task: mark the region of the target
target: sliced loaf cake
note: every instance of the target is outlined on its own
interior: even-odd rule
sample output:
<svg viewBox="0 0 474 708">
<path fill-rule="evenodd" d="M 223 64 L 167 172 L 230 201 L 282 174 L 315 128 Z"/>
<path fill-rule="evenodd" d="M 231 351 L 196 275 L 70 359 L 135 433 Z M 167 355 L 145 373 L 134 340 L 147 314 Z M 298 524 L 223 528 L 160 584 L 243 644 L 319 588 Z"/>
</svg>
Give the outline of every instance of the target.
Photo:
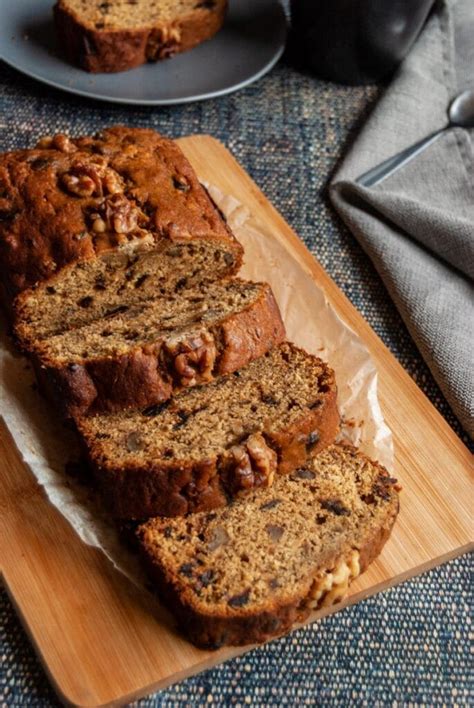
<svg viewBox="0 0 474 708">
<path fill-rule="evenodd" d="M 199 646 L 214 648 L 227 644 L 244 644 L 264 641 L 275 635 L 285 632 L 296 622 L 302 621 L 311 610 L 331 605 L 343 599 L 351 582 L 377 557 L 390 533 L 398 512 L 399 502 L 395 482 L 383 468 L 352 448 L 344 446 L 331 446 L 290 475 L 276 479 L 273 487 L 253 492 L 224 509 L 176 519 L 153 519 L 139 528 L 138 535 L 142 553 L 159 597 L 175 613 L 183 633 Z"/>
<path fill-rule="evenodd" d="M 177 145 L 151 130 L 115 126 L 92 137 L 72 139 L 62 134 L 42 139 L 36 149 L 0 154 L 0 294 L 7 308 L 17 293 L 21 293 L 16 304 L 17 317 L 43 324 L 52 334 L 71 324 L 83 324 L 121 305 L 125 295 L 139 301 L 166 290 L 208 279 L 215 280 L 236 273 L 241 263 L 243 251 Z"/>
<path fill-rule="evenodd" d="M 143 519 L 156 515 L 173 516 L 224 505 L 232 497 L 256 487 L 271 486 L 276 473 L 289 473 L 304 462 L 309 451 L 317 452 L 335 440 L 339 421 L 336 403 L 336 386 L 333 372 L 324 362 L 288 343 L 283 343 L 244 368 L 209 384 L 185 390 L 166 402 L 140 410 L 78 418 L 76 422 L 103 493 L 115 516 L 124 519 Z"/>
<path fill-rule="evenodd" d="M 16 332 L 22 347 L 33 359 L 39 380 L 46 392 L 67 415 L 74 417 L 95 412 L 114 411 L 133 406 L 142 408 L 165 400 L 182 388 L 208 382 L 218 376 L 231 373 L 263 354 L 284 339 L 285 331 L 270 286 L 236 280 L 197 285 L 168 296 L 131 304 L 125 295 L 118 312 L 89 324 L 47 337 L 38 336 L 34 328 L 23 323 L 17 326 Z"/>
<path fill-rule="evenodd" d="M 222 27 L 228 0 L 107 0 L 58 0 L 54 8 L 57 33 L 66 55 L 70 61 L 91 72 L 117 72 L 133 68 L 148 61 L 163 59 L 191 48 L 213 36 Z"/>
</svg>

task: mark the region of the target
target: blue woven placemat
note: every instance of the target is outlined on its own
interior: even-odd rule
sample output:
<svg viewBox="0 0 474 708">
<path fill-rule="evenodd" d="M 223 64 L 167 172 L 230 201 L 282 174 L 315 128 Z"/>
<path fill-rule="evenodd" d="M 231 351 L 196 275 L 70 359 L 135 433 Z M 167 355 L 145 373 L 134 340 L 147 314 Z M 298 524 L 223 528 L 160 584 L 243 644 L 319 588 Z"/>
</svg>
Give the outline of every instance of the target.
<svg viewBox="0 0 474 708">
<path fill-rule="evenodd" d="M 33 145 L 39 136 L 67 130 L 77 135 L 118 123 L 154 128 L 173 137 L 195 133 L 208 133 L 225 143 L 294 229 L 466 444 L 467 439 L 430 374 L 368 258 L 328 205 L 325 189 L 327 181 L 377 97 L 379 89 L 339 87 L 298 73 L 283 61 L 271 74 L 245 90 L 218 100 L 168 109 L 126 108 L 79 99 L 37 84 L 0 63 L 0 150 Z M 386 705 L 390 704 L 467 705 L 474 700 L 469 649 L 469 609 L 472 605 L 469 556 L 465 556 L 402 586 L 375 597 L 330 618 L 140 702 L 138 706 L 208 705 Z M 55 698 L 4 592 L 0 594 L 0 611 L 2 620 L 0 706 L 56 706 Z"/>
<path fill-rule="evenodd" d="M 473 601 L 469 557 L 465 556 L 451 563 L 327 618 L 209 671 L 195 676 L 134 704 L 140 708 L 205 705 L 224 706 L 277 706 L 316 705 L 327 706 L 415 704 L 420 705 L 466 705 L 474 699 L 473 684 L 469 674 L 470 659 L 467 618 Z M 59 705 L 7 600 L 1 602 L 3 675 L 0 685 L 0 704 L 11 706 L 54 706 Z"/>
</svg>

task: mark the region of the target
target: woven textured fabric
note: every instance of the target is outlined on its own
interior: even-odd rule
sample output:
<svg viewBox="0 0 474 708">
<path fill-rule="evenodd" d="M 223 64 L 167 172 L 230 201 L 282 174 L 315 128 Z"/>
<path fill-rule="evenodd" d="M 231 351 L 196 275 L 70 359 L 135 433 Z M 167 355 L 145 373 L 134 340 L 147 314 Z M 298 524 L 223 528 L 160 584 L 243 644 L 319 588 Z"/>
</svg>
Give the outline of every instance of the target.
<svg viewBox="0 0 474 708">
<path fill-rule="evenodd" d="M 465 556 L 391 590 L 387 591 L 281 639 L 134 703 L 137 708 L 208 705 L 219 706 L 284 706 L 307 705 L 329 706 L 420 705 L 436 706 L 473 705 L 474 697 L 470 653 L 469 609 L 473 606 L 472 562 L 469 556 Z M 0 608 L 3 673 L 0 682 L 0 706 L 60 706 L 4 593 L 2 593 Z"/>
<path fill-rule="evenodd" d="M 327 181 L 379 95 L 378 87 L 342 88 L 293 71 L 283 60 L 271 74 L 238 94 L 202 103 L 164 109 L 128 108 L 89 101 L 57 92 L 34 82 L 0 64 L 0 150 L 33 145 L 39 136 L 67 130 L 77 135 L 118 123 L 155 128 L 174 137 L 195 133 L 208 133 L 225 143 L 294 229 L 459 435 L 467 440 L 416 348 L 369 259 L 329 206 L 326 194 Z M 398 703 L 465 705 L 474 697 L 469 679 L 468 598 L 470 561 L 467 556 L 413 581 L 273 643 L 140 702 L 139 706 L 213 705 L 380 705 Z M 0 706 L 57 706 L 54 696 L 4 592 L 0 598 L 2 629 Z"/>
<path fill-rule="evenodd" d="M 377 106 L 333 181 L 331 195 L 336 208 L 373 261 L 432 372 L 467 432 L 474 438 L 474 360 L 472 356 L 472 324 L 474 320 L 474 201 L 474 130 L 460 129 L 446 131 L 421 154 L 371 188 L 359 186 L 355 181 L 365 171 L 447 124 L 447 105 L 457 94 L 474 86 L 471 51 L 474 28 L 474 5 L 471 0 L 440 0 L 427 25 L 387 91 Z"/>
</svg>

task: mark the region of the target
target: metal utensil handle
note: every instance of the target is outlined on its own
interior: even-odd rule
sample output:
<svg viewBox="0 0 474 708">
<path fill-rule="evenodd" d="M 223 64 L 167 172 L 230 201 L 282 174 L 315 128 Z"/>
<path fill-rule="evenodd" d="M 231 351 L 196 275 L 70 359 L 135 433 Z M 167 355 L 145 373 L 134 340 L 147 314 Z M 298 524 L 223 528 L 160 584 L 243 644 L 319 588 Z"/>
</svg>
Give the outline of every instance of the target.
<svg viewBox="0 0 474 708">
<path fill-rule="evenodd" d="M 442 134 L 446 128 L 442 128 L 397 154 L 389 158 L 383 162 L 357 178 L 356 182 L 365 187 L 371 187 L 378 183 L 393 173 L 402 166 L 406 164 L 422 152 Z"/>
</svg>

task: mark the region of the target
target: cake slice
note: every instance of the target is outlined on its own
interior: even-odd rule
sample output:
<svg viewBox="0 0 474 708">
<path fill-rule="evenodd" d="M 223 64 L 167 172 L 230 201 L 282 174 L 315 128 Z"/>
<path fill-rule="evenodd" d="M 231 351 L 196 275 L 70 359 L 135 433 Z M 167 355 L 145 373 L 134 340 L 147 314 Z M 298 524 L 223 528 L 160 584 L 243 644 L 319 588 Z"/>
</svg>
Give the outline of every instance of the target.
<svg viewBox="0 0 474 708">
<path fill-rule="evenodd" d="M 158 596 L 174 613 L 184 634 L 197 645 L 213 649 L 228 644 L 238 645 L 263 641 L 287 631 L 294 623 L 302 621 L 311 610 L 331 605 L 343 599 L 351 582 L 376 558 L 390 534 L 400 506 L 395 482 L 382 467 L 351 447 L 331 446 L 288 476 L 279 477 L 271 488 L 253 491 L 226 508 L 211 512 L 194 514 L 180 519 L 152 519 L 138 529 L 140 547 Z"/>
<path fill-rule="evenodd" d="M 67 58 L 89 72 L 117 72 L 133 68 L 146 62 L 167 58 L 191 48 L 213 36 L 222 27 L 228 0 L 118 0 L 57 0 L 54 10 L 57 33 Z"/>
<path fill-rule="evenodd" d="M 0 295 L 8 308 L 17 293 L 16 317 L 42 325 L 49 335 L 73 324 L 84 324 L 121 305 L 125 295 L 137 301 L 199 281 L 214 280 L 236 273 L 242 261 L 242 249 L 177 145 L 151 130 L 115 126 L 91 137 L 73 139 L 63 135 L 43 138 L 35 149 L 0 154 Z"/>
<path fill-rule="evenodd" d="M 96 412 L 114 411 L 133 406 L 142 408 L 165 400 L 180 389 L 213 380 L 217 376 L 231 373 L 263 354 L 284 339 L 284 327 L 270 286 L 233 279 L 224 282 L 202 284 L 169 296 L 132 304 L 125 298 L 118 312 L 89 324 L 42 339 L 34 329 L 23 324 L 17 327 L 16 332 L 22 347 L 33 359 L 39 382 L 53 400 L 68 416 L 75 417 Z"/>
<path fill-rule="evenodd" d="M 289 473 L 304 462 L 309 451 L 317 452 L 335 440 L 339 421 L 336 403 L 336 386 L 333 372 L 324 362 L 288 343 L 283 343 L 242 369 L 209 384 L 185 390 L 166 402 L 140 410 L 78 418 L 76 422 L 99 484 L 114 515 L 122 519 L 144 519 L 156 515 L 175 516 L 225 505 L 230 498 L 256 487 L 271 486 L 276 473 Z"/>
</svg>

